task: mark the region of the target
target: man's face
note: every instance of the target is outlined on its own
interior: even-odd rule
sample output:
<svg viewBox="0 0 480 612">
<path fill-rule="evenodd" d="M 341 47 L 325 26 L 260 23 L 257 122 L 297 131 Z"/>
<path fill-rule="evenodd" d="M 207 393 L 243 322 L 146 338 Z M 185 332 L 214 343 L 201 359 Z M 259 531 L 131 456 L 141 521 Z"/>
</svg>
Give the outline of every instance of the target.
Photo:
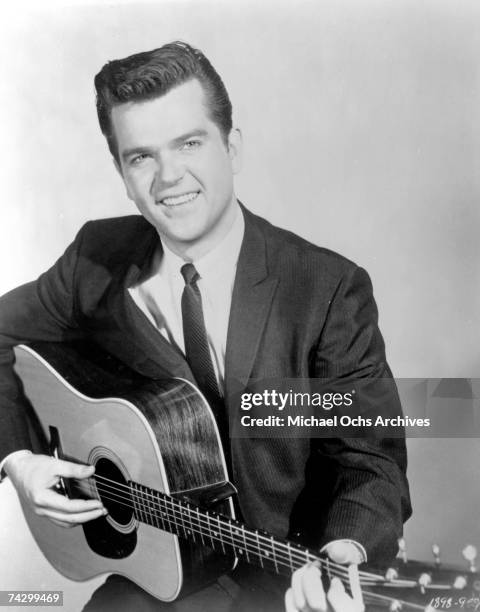
<svg viewBox="0 0 480 612">
<path fill-rule="evenodd" d="M 123 178 L 129 198 L 133 200 L 143 216 L 156 227 L 162 238 L 173 251 L 182 256 L 197 258 L 210 250 L 223 238 L 233 222 L 236 203 L 233 188 L 233 174 L 238 170 L 241 141 L 238 131 L 232 130 L 226 144 L 217 125 L 209 118 L 203 88 L 197 80 L 192 80 L 177 87 L 160 97 L 149 101 L 123 104 L 112 109 L 111 120 L 117 146 L 119 162 L 117 166 Z"/>
</svg>

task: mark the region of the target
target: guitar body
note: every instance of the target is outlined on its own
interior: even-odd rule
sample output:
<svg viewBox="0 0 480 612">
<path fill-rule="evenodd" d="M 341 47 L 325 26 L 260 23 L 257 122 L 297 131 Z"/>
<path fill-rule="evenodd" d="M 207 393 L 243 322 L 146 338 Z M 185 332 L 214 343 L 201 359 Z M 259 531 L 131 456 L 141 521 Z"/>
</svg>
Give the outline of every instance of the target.
<svg viewBox="0 0 480 612">
<path fill-rule="evenodd" d="M 109 511 L 107 516 L 71 529 L 57 527 L 50 521 L 33 513 L 27 505 L 23 504 L 26 520 L 39 546 L 51 564 L 61 573 L 74 580 L 83 580 L 108 572 L 123 574 L 160 600 L 168 601 L 211 581 L 232 567 L 235 561 L 233 554 L 219 554 L 201 542 L 185 540 L 138 519 L 138 506 L 115 502 L 116 491 L 126 490 L 128 482 L 135 482 L 173 496 L 187 496 L 194 501 L 211 488 L 229 481 L 216 423 L 209 407 L 195 387 L 185 380 L 152 381 L 135 374 L 108 356 L 92 352 L 93 348 L 56 344 L 38 344 L 30 347 L 20 346 L 15 349 L 16 369 L 32 408 L 30 423 L 40 452 L 52 453 L 60 458 L 97 466 L 95 475 L 110 484 L 111 495 L 91 484 L 75 489 L 70 483 L 65 483 L 66 492 L 73 497 L 100 497 Z M 215 506 L 224 514 L 232 515 L 233 509 L 230 501 Z"/>
</svg>

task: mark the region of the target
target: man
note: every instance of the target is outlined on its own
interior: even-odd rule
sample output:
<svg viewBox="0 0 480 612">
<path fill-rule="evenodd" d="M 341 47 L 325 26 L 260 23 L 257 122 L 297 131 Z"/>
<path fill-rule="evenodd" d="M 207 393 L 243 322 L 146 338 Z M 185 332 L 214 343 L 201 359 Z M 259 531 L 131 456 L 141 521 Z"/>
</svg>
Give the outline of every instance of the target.
<svg viewBox="0 0 480 612">
<path fill-rule="evenodd" d="M 24 413 L 17 406 L 18 389 L 11 371 L 13 344 L 31 340 L 59 341 L 87 337 L 137 371 L 149 377 L 181 376 L 196 382 L 214 408 L 219 423 L 242 518 L 252 526 L 283 536 L 288 535 L 327 552 L 336 562 L 384 562 L 394 555 L 403 522 L 410 513 L 404 440 L 228 438 L 228 418 L 238 413 L 238 383 L 246 388 L 250 379 L 321 378 L 368 379 L 378 391 L 378 399 L 393 414 L 401 412 L 395 392 L 385 392 L 382 379 L 391 376 L 386 360 L 369 278 L 363 270 L 337 254 L 314 246 L 248 212 L 234 197 L 233 176 L 241 168 L 241 134 L 232 124 L 230 99 L 220 78 L 201 51 L 179 42 L 107 64 L 95 79 L 99 123 L 126 190 L 142 215 L 88 223 L 56 264 L 39 279 L 4 296 L 0 306 L 1 360 L 5 383 L 1 417 L 4 466 L 19 494 L 31 503 L 36 512 L 61 525 L 72 526 L 101 516 L 106 511 L 98 501 L 68 500 L 51 489 L 61 477 L 87 478 L 94 469 L 31 454 Z M 231 598 L 237 609 L 264 609 L 283 601 L 272 582 L 239 569 L 229 577 L 231 589 L 226 602 L 207 590 L 176 603 L 170 609 L 191 610 L 206 596 L 202 609 L 227 610 Z M 101 603 L 93 601 L 89 609 L 104 609 L 112 591 L 121 592 L 125 609 L 140 609 L 139 598 L 146 609 L 164 609 L 115 577 Z M 298 593 L 304 583 L 301 575 L 293 591 Z"/>
</svg>

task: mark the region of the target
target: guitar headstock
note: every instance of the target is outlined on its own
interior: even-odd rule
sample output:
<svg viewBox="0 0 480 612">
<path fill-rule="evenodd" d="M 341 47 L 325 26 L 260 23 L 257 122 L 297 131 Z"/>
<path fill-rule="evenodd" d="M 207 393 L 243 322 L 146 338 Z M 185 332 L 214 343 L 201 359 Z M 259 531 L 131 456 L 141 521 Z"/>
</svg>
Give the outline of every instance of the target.
<svg viewBox="0 0 480 612">
<path fill-rule="evenodd" d="M 458 567 L 442 563 L 439 545 L 432 545 L 433 563 L 408 560 L 404 543 L 400 541 L 399 554 L 393 565 L 382 571 L 362 573 L 362 586 L 368 611 L 370 603 L 376 609 L 385 609 L 393 612 L 403 610 L 450 610 L 472 610 L 480 612 L 480 575 L 477 571 L 476 562 L 477 553 L 474 546 L 465 547 L 462 554 L 465 560 L 465 567 Z"/>
</svg>

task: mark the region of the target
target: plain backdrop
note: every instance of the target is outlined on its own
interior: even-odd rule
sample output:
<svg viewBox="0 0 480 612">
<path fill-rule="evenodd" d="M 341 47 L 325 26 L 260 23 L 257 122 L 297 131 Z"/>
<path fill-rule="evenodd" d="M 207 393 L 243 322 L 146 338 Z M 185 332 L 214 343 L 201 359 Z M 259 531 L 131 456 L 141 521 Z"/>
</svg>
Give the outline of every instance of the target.
<svg viewBox="0 0 480 612">
<path fill-rule="evenodd" d="M 0 81 L 1 142 L 0 293 L 33 278 L 53 263 L 86 220 L 133 213 L 98 127 L 94 107 L 93 76 L 107 60 L 155 47 L 179 38 L 202 48 L 223 77 L 232 99 L 236 124 L 242 128 L 245 149 L 244 168 L 237 181 L 237 195 L 254 212 L 317 243 L 340 252 L 366 268 L 372 277 L 389 361 L 396 377 L 480 377 L 480 268 L 479 264 L 480 118 L 480 4 L 474 0 L 236 1 L 192 0 L 157 2 L 75 2 L 23 4 L 18 1 L 3 13 L 0 31 L 2 66 Z M 431 558 L 430 545 L 437 541 L 445 558 L 461 563 L 460 548 L 468 542 L 480 545 L 480 479 L 478 473 L 480 446 L 478 439 L 409 440 L 410 460 L 409 472 L 415 514 L 406 527 L 409 556 Z M 2 520 L 0 524 L 0 588 L 36 588 L 64 582 L 49 573 L 39 551 L 24 552 L 32 543 L 22 521 L 9 483 L 0 488 Z M 63 588 L 81 601 L 87 593 L 67 585 Z"/>
</svg>

